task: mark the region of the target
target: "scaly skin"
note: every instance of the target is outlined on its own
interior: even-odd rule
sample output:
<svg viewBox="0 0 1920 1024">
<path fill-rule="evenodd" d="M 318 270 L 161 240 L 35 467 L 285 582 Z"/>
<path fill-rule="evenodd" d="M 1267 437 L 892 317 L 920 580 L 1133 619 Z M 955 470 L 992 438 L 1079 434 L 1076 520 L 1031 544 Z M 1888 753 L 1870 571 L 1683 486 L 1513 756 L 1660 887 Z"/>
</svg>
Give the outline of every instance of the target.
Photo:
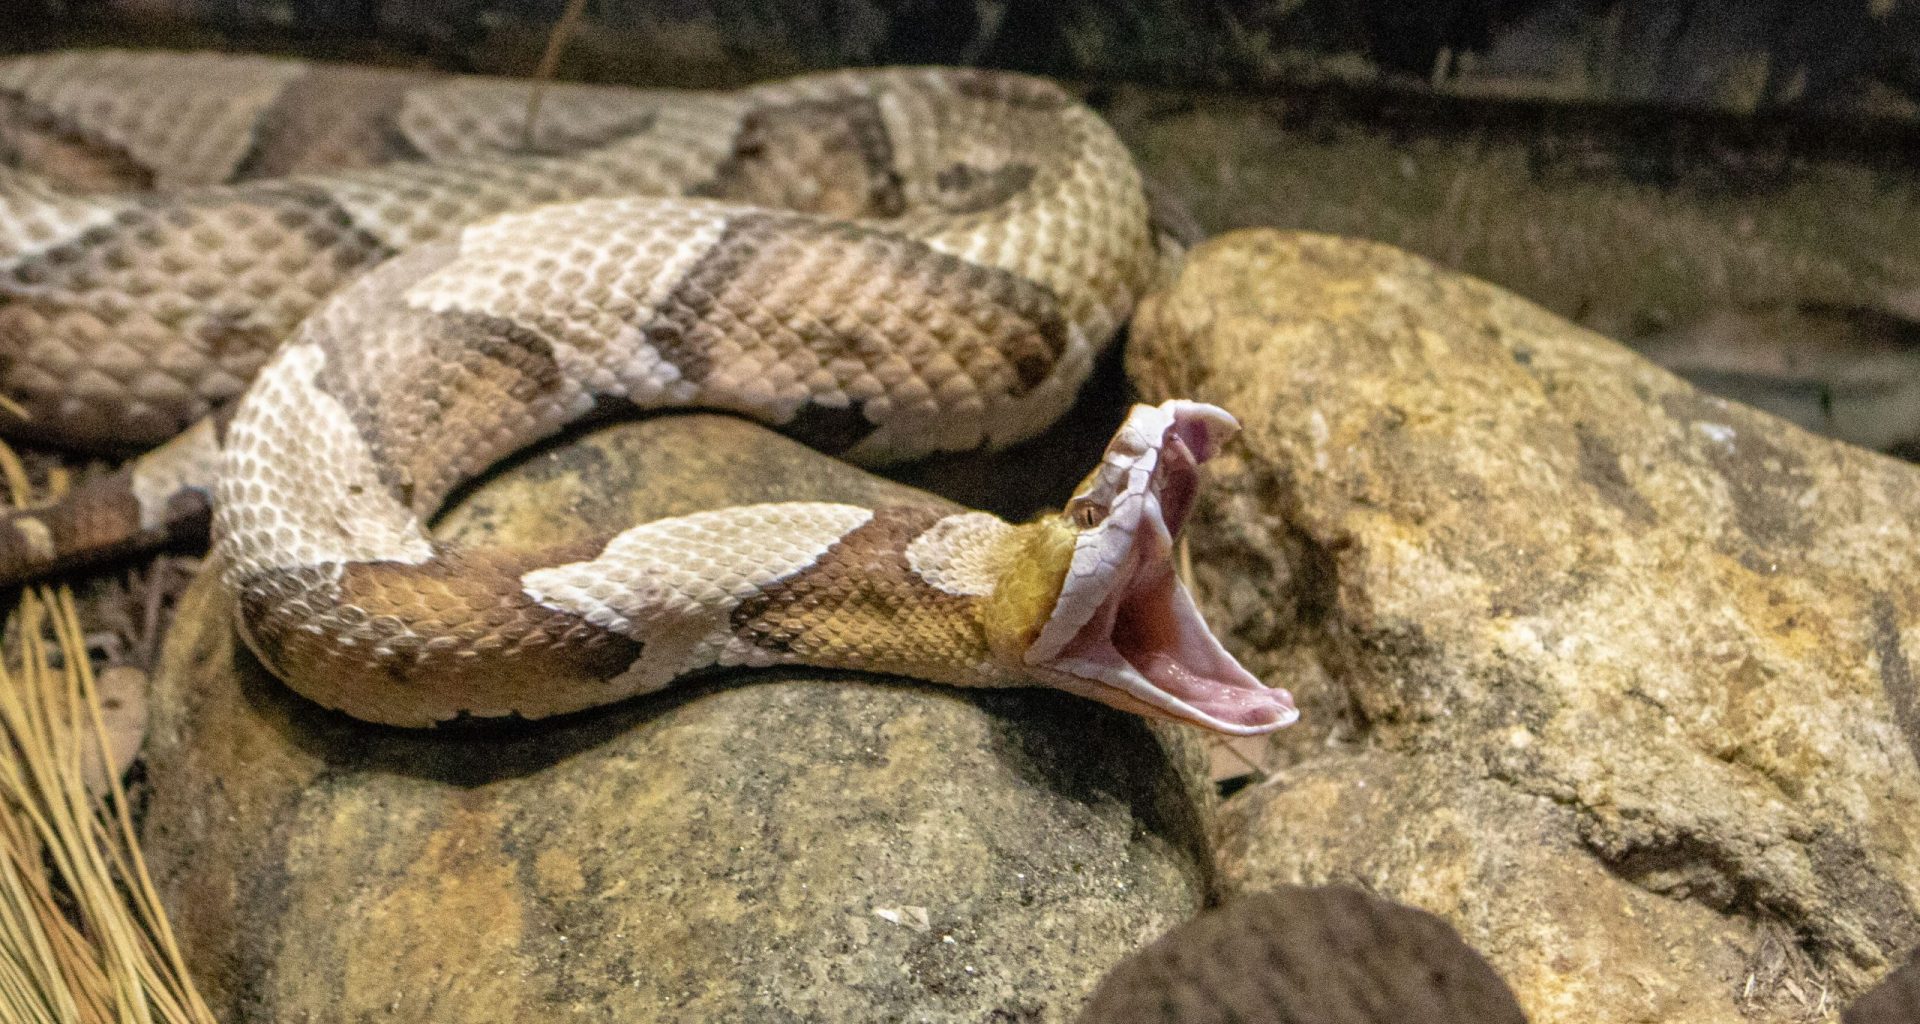
<svg viewBox="0 0 1920 1024">
<path fill-rule="evenodd" d="M 1285 692 L 1262 689 L 1212 638 L 1169 568 L 1170 543 L 1191 503 L 1196 468 L 1233 428 L 1224 413 L 1184 402 L 1137 411 L 1069 511 L 1017 528 L 982 514 L 808 503 L 738 507 L 641 525 L 588 547 L 530 553 L 462 549 L 431 542 L 421 525 L 458 484 L 613 399 L 640 407 L 729 409 L 865 464 L 1010 443 L 1034 435 L 1068 407 L 1098 353 L 1173 253 L 1157 230 L 1140 177 L 1106 124 L 1053 85 L 1022 76 L 927 69 L 816 74 L 730 94 L 595 96 L 580 109 L 638 112 L 624 135 L 562 155 L 486 154 L 188 189 L 157 198 L 69 194 L 38 180 L 14 180 L 0 194 L 0 253 L 14 283 L 0 304 L 0 385 L 29 415 L 14 427 L 75 443 L 155 440 L 214 408 L 265 360 L 227 425 L 209 422 L 130 469 L 115 525 L 142 538 L 172 535 L 211 470 L 215 552 L 251 648 L 292 686 L 318 701 L 374 721 L 420 726 L 462 715 L 550 715 L 620 699 L 713 667 L 797 663 L 894 672 L 961 685 L 1051 684 L 1126 708 L 1235 732 L 1264 732 L 1293 718 Z M 0 571 L 71 564 L 45 512 L 0 530 Z M 296 91 L 274 66 L 234 70 L 252 110 L 275 111 Z M 59 93 L 15 83 L 15 109 L 39 103 L 59 122 Z M 359 84 L 400 94 L 409 84 L 380 77 Z M 67 369 L 83 348 L 105 371 Z"/>
</svg>

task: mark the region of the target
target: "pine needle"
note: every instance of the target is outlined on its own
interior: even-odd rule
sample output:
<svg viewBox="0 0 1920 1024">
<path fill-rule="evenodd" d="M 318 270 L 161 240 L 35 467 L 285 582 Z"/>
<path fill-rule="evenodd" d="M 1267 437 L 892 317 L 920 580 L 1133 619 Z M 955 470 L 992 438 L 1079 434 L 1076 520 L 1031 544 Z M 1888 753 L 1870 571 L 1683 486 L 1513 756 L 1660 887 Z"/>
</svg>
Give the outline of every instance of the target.
<svg viewBox="0 0 1920 1024">
<path fill-rule="evenodd" d="M 0 1001 L 0 1020 L 37 1024 L 215 1024 L 213 1016 L 193 986 L 140 852 L 125 791 L 119 783 L 74 597 L 66 586 L 35 586 L 22 591 L 0 634 Z M 0 444 L 0 473 L 16 507 L 27 504 L 31 490 L 24 469 L 14 452 Z M 84 781 L 93 760 L 96 776 L 109 780 L 101 793 L 90 792 Z M 65 478 L 56 473 L 51 490 L 64 490 Z"/>
</svg>

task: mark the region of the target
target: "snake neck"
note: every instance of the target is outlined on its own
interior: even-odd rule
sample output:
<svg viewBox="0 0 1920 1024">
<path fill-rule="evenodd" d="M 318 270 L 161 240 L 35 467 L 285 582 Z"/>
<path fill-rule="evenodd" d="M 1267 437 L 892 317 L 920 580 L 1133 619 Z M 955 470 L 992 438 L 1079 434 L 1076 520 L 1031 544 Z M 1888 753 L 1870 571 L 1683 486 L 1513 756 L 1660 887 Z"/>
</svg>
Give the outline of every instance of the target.
<svg viewBox="0 0 1920 1024">
<path fill-rule="evenodd" d="M 659 689 L 690 674 L 713 668 L 794 665 L 854 669 L 974 687 L 1020 684 L 1018 662 L 996 656 L 988 625 L 996 587 L 1020 550 L 1023 530 L 990 515 L 930 505 L 859 506 L 796 502 L 742 506 L 645 523 L 598 544 L 520 555 L 431 544 L 414 558 L 292 566 L 226 565 L 227 581 L 239 596 L 240 632 L 267 666 L 307 697 L 364 719 L 416 726 L 461 716 L 545 717 Z"/>
<path fill-rule="evenodd" d="M 995 613 L 1028 531 L 983 512 L 958 512 L 929 504 L 879 507 L 804 568 L 759 588 L 730 614 L 733 637 L 719 659 L 720 664 L 795 664 L 886 673 L 963 686 L 1021 685 L 1019 652 L 999 641 Z"/>
</svg>

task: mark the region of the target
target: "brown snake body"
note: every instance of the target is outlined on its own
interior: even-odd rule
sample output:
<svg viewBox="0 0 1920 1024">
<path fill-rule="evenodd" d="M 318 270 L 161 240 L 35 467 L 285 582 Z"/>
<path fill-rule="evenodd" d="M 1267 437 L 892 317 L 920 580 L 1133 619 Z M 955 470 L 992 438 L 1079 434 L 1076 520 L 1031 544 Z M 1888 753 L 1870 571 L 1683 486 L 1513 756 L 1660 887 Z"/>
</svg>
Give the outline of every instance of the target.
<svg viewBox="0 0 1920 1024">
<path fill-rule="evenodd" d="M 0 241 L 0 388 L 19 408 L 8 431 L 84 447 L 168 444 L 54 513 L 13 517 L 0 540 L 0 567 L 17 576 L 171 535 L 212 507 L 214 550 L 250 646 L 273 671 L 314 700 L 370 720 L 419 726 L 463 715 L 549 715 L 618 700 L 709 668 L 797 663 L 898 673 L 961 685 L 1053 685 L 1122 707 L 1231 732 L 1265 732 L 1293 720 L 1291 699 L 1248 675 L 1210 634 L 1168 558 L 1206 461 L 1235 427 L 1225 412 L 1191 402 L 1137 408 L 1066 511 L 1018 527 L 981 513 L 809 503 L 740 506 L 640 525 L 582 548 L 527 552 L 462 549 L 432 540 L 423 526 L 455 486 L 605 404 L 731 410 L 867 465 L 1030 438 L 1063 412 L 1134 303 L 1179 253 L 1157 226 L 1139 173 L 1105 122 L 1050 82 L 953 68 L 816 74 L 724 94 L 555 87 L 529 133 L 525 83 L 441 78 L 199 54 L 57 54 L 0 63 Z"/>
</svg>

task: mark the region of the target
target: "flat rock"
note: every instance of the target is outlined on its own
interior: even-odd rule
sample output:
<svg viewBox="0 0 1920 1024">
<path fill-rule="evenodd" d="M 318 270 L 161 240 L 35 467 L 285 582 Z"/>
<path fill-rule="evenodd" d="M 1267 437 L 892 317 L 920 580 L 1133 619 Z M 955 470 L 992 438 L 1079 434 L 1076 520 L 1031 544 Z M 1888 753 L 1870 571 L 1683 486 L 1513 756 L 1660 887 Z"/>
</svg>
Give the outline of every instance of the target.
<svg viewBox="0 0 1920 1024">
<path fill-rule="evenodd" d="M 1838 1017 L 1846 1024 L 1909 1024 L 1920 1019 L 1920 951 L 1914 951 L 1912 958 L 1877 986 L 1871 987 Z"/>
<path fill-rule="evenodd" d="M 1241 897 L 1199 916 L 1116 966 L 1101 983 L 1084 1012 L 1081 1024 L 1349 1024 L 1526 1024 L 1524 1015 L 1500 977 L 1439 917 L 1344 886 L 1290 887 Z"/>
<path fill-rule="evenodd" d="M 200 984 L 221 1021 L 662 1021 L 1069 1021 L 1110 964 L 1199 909 L 1208 885 L 1205 827 L 1191 782 L 1205 769 L 1193 744 L 1092 703 L 1041 690 L 976 693 L 848 673 L 769 670 L 553 721 L 418 732 L 377 728 L 322 711 L 279 686 L 232 640 L 228 600 L 204 577 L 187 593 L 156 678 L 144 839 L 159 886 Z M 466 495 L 436 529 L 444 536 L 532 543 L 570 539 L 656 517 L 752 499 L 882 500 L 912 493 L 736 420 L 694 415 L 600 428 L 527 458 Z"/>
<path fill-rule="evenodd" d="M 1843 1024 L 1907 1024 L 1920 1019 L 1920 952 L 1908 962 L 1849 1006 L 1842 1015 Z"/>
<path fill-rule="evenodd" d="M 1178 282 L 1137 316 L 1128 370 L 1148 400 L 1177 395 L 1218 403 L 1243 418 L 1241 442 L 1215 462 L 1190 534 L 1197 582 L 1209 617 L 1254 669 L 1301 699 L 1303 725 L 1277 738 L 1282 770 L 1231 799 L 1220 820 L 1222 883 L 1230 893 L 1293 883 L 1353 882 L 1445 917 L 1504 974 L 1534 1021 L 1788 1021 L 1828 1015 L 1888 972 L 1920 941 L 1920 714 L 1912 665 L 1920 644 L 1920 470 L 1703 394 L 1619 346 L 1493 287 L 1386 246 L 1311 234 L 1253 231 L 1217 238 L 1194 253 Z"/>
</svg>

